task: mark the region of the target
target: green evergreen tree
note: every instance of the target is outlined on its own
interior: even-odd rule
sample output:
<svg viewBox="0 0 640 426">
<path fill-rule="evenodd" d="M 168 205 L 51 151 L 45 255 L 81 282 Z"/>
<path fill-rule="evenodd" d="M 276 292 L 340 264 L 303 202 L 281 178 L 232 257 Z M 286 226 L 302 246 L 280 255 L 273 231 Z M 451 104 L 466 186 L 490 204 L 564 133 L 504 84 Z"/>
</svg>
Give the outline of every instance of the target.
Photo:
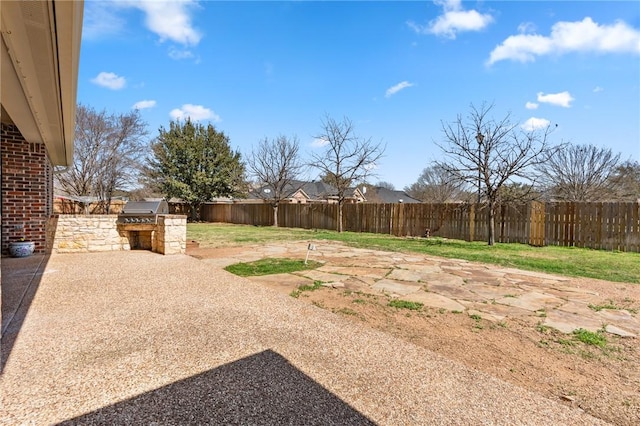
<svg viewBox="0 0 640 426">
<path fill-rule="evenodd" d="M 211 123 L 206 126 L 187 119 L 184 123 L 171 121 L 169 129 L 160 128 L 159 135 L 151 146 L 153 155 L 146 172 L 147 179 L 168 199 L 177 197 L 189 205 L 191 220 L 200 220 L 200 205 L 219 197 L 241 196 L 245 183 L 245 169 L 240 153 L 231 149 L 229 143 L 229 138 L 222 132 L 217 131 Z"/>
</svg>

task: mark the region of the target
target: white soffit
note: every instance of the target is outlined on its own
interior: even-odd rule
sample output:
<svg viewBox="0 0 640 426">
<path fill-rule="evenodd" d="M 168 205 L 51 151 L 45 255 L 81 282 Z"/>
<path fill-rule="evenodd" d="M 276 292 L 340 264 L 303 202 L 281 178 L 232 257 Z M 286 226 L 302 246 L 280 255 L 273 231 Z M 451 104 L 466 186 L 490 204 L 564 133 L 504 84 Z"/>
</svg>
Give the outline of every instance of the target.
<svg viewBox="0 0 640 426">
<path fill-rule="evenodd" d="M 2 105 L 27 141 L 45 143 L 52 165 L 66 166 L 71 164 L 73 156 L 73 138 L 80 39 L 81 33 L 83 3 L 71 1 L 3 1 L 0 7 L 2 31 L 2 83 L 1 94 Z"/>
</svg>

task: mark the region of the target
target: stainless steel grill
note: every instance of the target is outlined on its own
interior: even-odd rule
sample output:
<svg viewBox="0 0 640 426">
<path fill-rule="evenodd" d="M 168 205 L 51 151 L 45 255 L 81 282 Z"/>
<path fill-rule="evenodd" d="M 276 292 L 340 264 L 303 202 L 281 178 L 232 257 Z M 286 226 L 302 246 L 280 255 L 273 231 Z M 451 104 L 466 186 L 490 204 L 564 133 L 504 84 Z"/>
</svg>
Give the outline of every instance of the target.
<svg viewBox="0 0 640 426">
<path fill-rule="evenodd" d="M 169 214 L 168 203 L 164 200 L 160 201 L 141 201 L 127 202 L 123 208 L 122 212 L 118 216 L 117 222 L 121 224 L 157 224 L 157 216 L 161 214 Z"/>
</svg>

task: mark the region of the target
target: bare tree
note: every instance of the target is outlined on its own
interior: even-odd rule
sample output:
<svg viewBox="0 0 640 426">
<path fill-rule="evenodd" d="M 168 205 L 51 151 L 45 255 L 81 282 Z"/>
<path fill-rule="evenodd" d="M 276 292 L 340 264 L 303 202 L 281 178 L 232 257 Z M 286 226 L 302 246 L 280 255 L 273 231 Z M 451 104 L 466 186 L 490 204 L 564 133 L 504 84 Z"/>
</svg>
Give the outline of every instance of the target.
<svg viewBox="0 0 640 426">
<path fill-rule="evenodd" d="M 528 202 L 540 199 L 542 194 L 537 190 L 536 190 L 532 184 L 519 182 L 512 182 L 504 185 L 499 192 L 499 203 L 517 203 Z"/>
<path fill-rule="evenodd" d="M 301 160 L 299 150 L 299 143 L 297 137 L 290 138 L 281 135 L 270 141 L 266 138 L 260 142 L 257 148 L 253 150 L 247 160 L 247 165 L 250 173 L 261 188 L 257 195 L 271 203 L 273 210 L 274 227 L 278 227 L 278 207 L 282 200 L 297 190 L 302 184 L 298 181 L 306 166 Z"/>
<path fill-rule="evenodd" d="M 567 145 L 564 149 L 559 151 L 545 162 L 538 165 L 537 169 L 540 175 L 540 183 L 552 199 L 564 201 L 601 201 L 615 199 L 615 190 L 618 185 L 616 177 L 620 163 L 620 154 L 614 154 L 611 149 L 601 148 L 591 145 Z"/>
<path fill-rule="evenodd" d="M 93 194 L 94 181 L 100 167 L 98 163 L 98 157 L 101 149 L 102 141 L 109 137 L 110 130 L 107 124 L 108 120 L 106 111 L 98 112 L 79 104 L 76 113 L 74 144 L 74 163 L 65 173 L 56 175 L 56 183 L 65 193 L 75 196 L 88 196 Z"/>
<path fill-rule="evenodd" d="M 108 213 L 113 195 L 118 190 L 124 190 L 135 184 L 140 167 L 140 162 L 145 154 L 146 123 L 142 120 L 137 110 L 124 114 L 108 114 L 104 110 L 99 112 L 90 107 L 79 105 L 76 111 L 76 119 L 74 149 L 74 163 L 66 173 L 56 175 L 56 185 L 70 196 L 92 196 L 97 197 L 103 210 Z"/>
<path fill-rule="evenodd" d="M 385 148 L 379 143 L 374 143 L 370 139 L 364 139 L 357 136 L 352 121 L 345 117 L 339 122 L 327 115 L 322 122 L 322 133 L 315 138 L 324 142 L 324 152 L 311 154 L 311 165 L 320 171 L 324 181 L 334 186 L 337 190 L 338 212 L 338 231 L 343 232 L 343 207 L 348 189 L 359 183 L 366 181 L 367 176 L 371 176 L 377 162 L 382 158 Z"/>
<path fill-rule="evenodd" d="M 627 160 L 616 168 L 616 171 L 613 179 L 616 183 L 615 192 L 617 199 L 621 201 L 640 201 L 640 162 Z"/>
<path fill-rule="evenodd" d="M 424 169 L 420 175 L 417 181 L 404 189 L 412 197 L 423 201 L 435 203 L 442 203 L 458 201 L 468 201 L 469 193 L 464 191 L 465 185 L 455 176 L 439 165 L 435 164 Z"/>
<path fill-rule="evenodd" d="M 489 116 L 495 106 L 484 103 L 479 109 L 472 104 L 470 112 L 466 119 L 459 115 L 452 125 L 443 123 L 444 144 L 438 145 L 444 153 L 444 159 L 436 164 L 450 174 L 454 175 L 457 180 L 477 189 L 478 201 L 486 201 L 488 210 L 488 244 L 492 246 L 495 242 L 495 216 L 502 189 L 506 184 L 513 183 L 515 178 L 534 183 L 535 180 L 531 169 L 549 158 L 555 150 L 549 145 L 548 137 L 551 130 L 550 125 L 543 129 L 524 130 L 512 122 L 509 114 L 500 120 L 495 120 Z"/>
<path fill-rule="evenodd" d="M 116 116 L 112 136 L 109 142 L 105 145 L 100 157 L 102 167 L 99 174 L 99 178 L 96 183 L 96 191 L 105 211 L 109 213 L 112 196 L 116 190 L 127 188 L 135 182 L 140 172 L 142 158 L 144 158 L 145 150 L 143 149 L 146 135 L 146 125 L 135 110 L 133 113 Z"/>
<path fill-rule="evenodd" d="M 385 181 L 378 181 L 375 186 L 391 190 L 395 190 L 395 187 L 393 183 Z"/>
</svg>

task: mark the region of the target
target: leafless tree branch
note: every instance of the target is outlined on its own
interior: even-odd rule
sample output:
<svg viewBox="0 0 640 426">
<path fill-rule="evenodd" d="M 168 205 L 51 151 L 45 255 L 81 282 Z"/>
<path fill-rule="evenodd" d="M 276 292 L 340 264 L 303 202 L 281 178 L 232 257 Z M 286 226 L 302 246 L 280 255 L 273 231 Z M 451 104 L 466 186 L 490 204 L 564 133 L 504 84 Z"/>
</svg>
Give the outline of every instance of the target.
<svg viewBox="0 0 640 426">
<path fill-rule="evenodd" d="M 278 207 L 281 201 L 289 196 L 298 189 L 294 184 L 299 181 L 300 177 L 307 167 L 301 160 L 298 137 L 289 138 L 281 135 L 271 141 L 266 138 L 261 141 L 256 149 L 252 151 L 247 160 L 247 166 L 255 181 L 263 190 L 259 191 L 258 195 L 265 200 L 269 200 L 274 210 L 274 226 L 278 227 Z"/>
<path fill-rule="evenodd" d="M 547 161 L 538 165 L 537 170 L 540 176 L 540 181 L 550 198 L 565 201 L 605 201 L 614 199 L 618 185 L 616 176 L 620 163 L 620 154 L 614 154 L 611 149 L 601 148 L 591 145 L 569 145 L 564 149 L 558 152 Z"/>
<path fill-rule="evenodd" d="M 146 125 L 140 116 L 138 111 L 117 115 L 95 110 L 80 104 L 76 111 L 75 142 L 74 164 L 66 173 L 56 175 L 56 185 L 69 195 L 82 196 L 94 196 L 98 198 L 104 210 L 108 213 L 112 197 L 115 192 L 135 183 L 141 167 L 140 163 L 146 152 Z"/>
<path fill-rule="evenodd" d="M 371 138 L 365 139 L 356 135 L 354 126 L 351 120 L 345 117 L 339 122 L 326 115 L 321 124 L 322 133 L 315 137 L 325 143 L 324 152 L 311 154 L 311 165 L 319 171 L 325 181 L 337 188 L 338 210 L 338 231 L 343 231 L 342 214 L 342 208 L 348 190 L 358 183 L 365 182 L 367 178 L 373 175 L 376 164 L 383 156 L 385 148 L 381 143 L 373 143 Z"/>
<path fill-rule="evenodd" d="M 471 104 L 470 112 L 466 118 L 459 115 L 453 123 L 443 123 L 444 142 L 438 145 L 444 153 L 444 159 L 436 163 L 441 169 L 454 176 L 458 181 L 463 182 L 476 189 L 478 194 L 478 201 L 486 201 L 489 211 L 489 245 L 495 244 L 495 231 L 494 220 L 495 210 L 504 186 L 516 183 L 520 180 L 535 184 L 535 176 L 532 171 L 534 167 L 548 160 L 559 148 L 550 146 L 549 137 L 552 130 L 550 126 L 545 128 L 527 131 L 522 130 L 517 123 L 512 123 L 510 113 L 498 120 L 489 117 L 494 108 L 493 104 L 483 103 L 479 108 Z"/>
</svg>

